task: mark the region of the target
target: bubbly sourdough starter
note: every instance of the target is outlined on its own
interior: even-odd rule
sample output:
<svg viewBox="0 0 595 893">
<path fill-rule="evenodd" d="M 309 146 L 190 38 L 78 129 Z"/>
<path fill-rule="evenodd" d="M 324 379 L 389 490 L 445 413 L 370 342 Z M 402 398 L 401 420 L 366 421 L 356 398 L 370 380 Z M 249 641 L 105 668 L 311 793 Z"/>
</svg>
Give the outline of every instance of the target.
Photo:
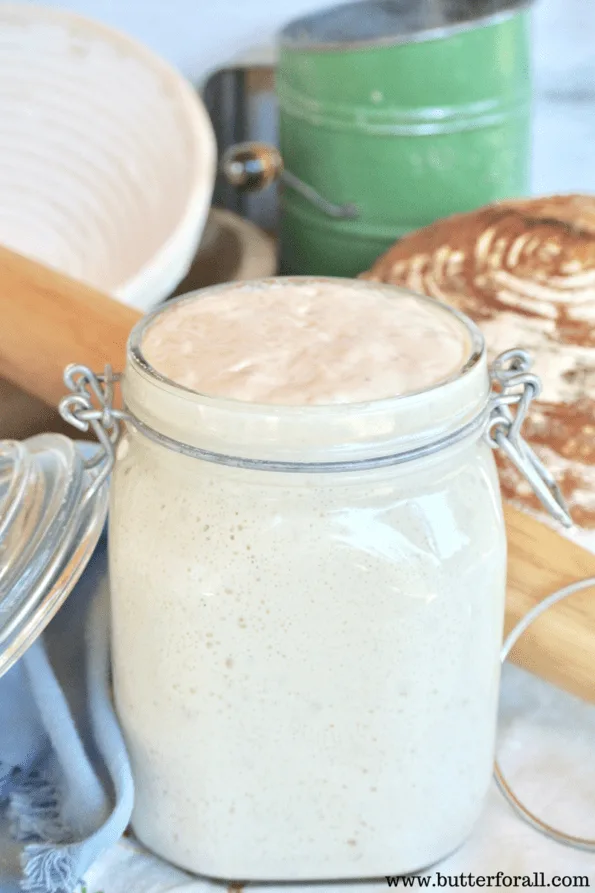
<svg viewBox="0 0 595 893">
<path fill-rule="evenodd" d="M 120 444 L 112 489 L 110 528 L 115 698 L 133 763 L 136 791 L 133 827 L 141 841 L 162 856 L 194 872 L 234 880 L 288 880 L 372 877 L 413 872 L 436 862 L 462 843 L 479 815 L 492 770 L 504 597 L 505 545 L 498 486 L 491 451 L 477 435 L 431 457 L 390 467 L 335 473 L 276 472 L 215 464 L 166 449 L 131 428 Z M 467 331 L 455 318 L 405 295 L 390 308 L 363 287 L 360 307 L 335 285 L 319 295 L 288 285 L 268 294 L 237 288 L 167 310 L 149 328 L 142 345 L 147 358 L 162 374 L 202 390 L 286 403 L 368 399 L 450 377 L 470 352 Z M 162 429 L 184 431 L 186 443 L 213 436 L 212 405 L 179 389 Z M 146 414 L 164 398 L 163 385 L 130 365 L 126 374 L 126 398 Z M 417 406 L 442 424 L 463 398 L 453 384 L 426 394 Z M 394 401 L 386 415 L 373 414 L 364 434 L 371 454 L 391 418 L 398 428 L 413 417 L 409 404 Z M 218 420 L 219 452 L 235 453 L 245 411 L 239 403 L 225 425 Z M 342 406 L 310 408 L 304 417 L 304 443 L 310 443 Z M 484 385 L 485 369 L 478 368 L 464 381 L 468 400 Z M 282 420 L 274 429 L 279 446 L 293 438 Z M 334 356 L 341 362 L 341 376 L 331 369 Z"/>
<path fill-rule="evenodd" d="M 184 303 L 159 317 L 144 336 L 142 348 L 145 358 L 160 373 L 175 382 L 199 393 L 251 402 L 287 405 L 307 405 L 362 402 L 397 396 L 427 388 L 451 376 L 462 367 L 469 352 L 469 337 L 457 319 L 406 294 L 395 300 L 382 291 L 370 289 L 369 293 L 349 291 L 337 284 L 233 288 L 192 302 Z"/>
</svg>

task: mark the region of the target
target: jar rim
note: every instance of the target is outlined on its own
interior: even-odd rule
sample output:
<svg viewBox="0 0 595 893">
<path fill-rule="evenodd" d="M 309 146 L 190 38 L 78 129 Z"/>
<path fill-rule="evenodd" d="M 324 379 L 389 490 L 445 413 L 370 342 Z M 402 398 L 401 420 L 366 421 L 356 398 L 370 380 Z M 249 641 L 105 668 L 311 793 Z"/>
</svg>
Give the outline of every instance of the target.
<svg viewBox="0 0 595 893">
<path fill-rule="evenodd" d="M 257 279 L 223 283 L 192 291 L 164 303 L 141 319 L 130 332 L 127 348 L 128 358 L 135 369 L 145 375 L 155 384 L 185 399 L 208 406 L 215 406 L 248 414 L 261 414 L 273 411 L 279 417 L 294 417 L 298 413 L 303 418 L 314 419 L 318 416 L 341 413 L 390 410 L 391 406 L 403 407 L 405 401 L 433 395 L 469 374 L 485 357 L 486 351 L 485 340 L 479 328 L 468 316 L 443 302 L 400 286 L 365 280 L 326 276 L 275 276 Z M 457 320 L 465 329 L 469 337 L 470 349 L 465 362 L 451 375 L 428 387 L 398 395 L 368 401 L 318 404 L 290 404 L 262 403 L 206 394 L 179 384 L 161 373 L 150 364 L 143 354 L 142 344 L 145 333 L 156 319 L 176 306 L 205 298 L 230 289 L 298 284 L 313 285 L 322 283 L 334 283 L 367 291 L 380 291 L 409 296 L 428 304 L 435 305 Z"/>
</svg>

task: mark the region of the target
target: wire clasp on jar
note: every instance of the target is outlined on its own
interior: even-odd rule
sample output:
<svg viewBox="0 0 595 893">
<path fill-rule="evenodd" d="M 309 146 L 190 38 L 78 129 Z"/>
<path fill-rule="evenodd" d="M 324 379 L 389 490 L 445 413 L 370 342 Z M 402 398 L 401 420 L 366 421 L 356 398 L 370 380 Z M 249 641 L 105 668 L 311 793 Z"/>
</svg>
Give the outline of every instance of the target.
<svg viewBox="0 0 595 893">
<path fill-rule="evenodd" d="M 113 408 L 114 386 L 120 379 L 120 375 L 112 372 L 111 366 L 107 365 L 103 375 L 94 373 L 87 366 L 71 364 L 64 371 L 64 381 L 71 392 L 60 401 L 59 410 L 61 417 L 82 432 L 92 429 L 101 447 L 92 458 L 85 461 L 85 468 L 92 472 L 92 482 L 84 497 L 85 501 L 89 500 L 110 476 L 115 460 L 115 447 L 121 432 L 121 422 L 128 417 L 126 412 Z"/>
<path fill-rule="evenodd" d="M 115 461 L 115 447 L 121 431 L 121 422 L 125 421 L 134 425 L 148 437 L 168 448 L 205 460 L 246 468 L 257 467 L 262 470 L 326 472 L 351 470 L 400 464 L 427 456 L 458 443 L 475 431 L 485 431 L 486 438 L 491 447 L 501 449 L 516 468 L 527 480 L 542 503 L 554 519 L 566 526 L 572 526 L 572 521 L 563 497 L 552 476 L 521 436 L 521 428 L 532 400 L 539 395 L 541 388 L 539 378 L 530 372 L 531 358 L 524 350 L 511 350 L 500 355 L 491 366 L 491 380 L 495 387 L 486 410 L 456 431 L 441 440 L 399 454 L 347 462 L 289 463 L 224 456 L 177 442 L 152 430 L 126 411 L 115 409 L 113 405 L 114 385 L 121 378 L 107 366 L 103 375 L 95 374 L 85 365 L 71 365 L 65 370 L 64 380 L 71 393 L 60 402 L 59 409 L 63 418 L 80 430 L 87 431 L 91 426 L 102 448 L 85 466 L 95 473 L 87 498 L 93 495 L 109 476 Z"/>
<path fill-rule="evenodd" d="M 569 528 L 573 523 L 567 506 L 560 490 L 553 477 L 521 435 L 521 429 L 532 400 L 538 397 L 541 391 L 541 380 L 530 371 L 532 362 L 528 352 L 515 348 L 499 355 L 490 367 L 492 382 L 497 388 L 490 401 L 490 414 L 486 436 L 491 446 L 502 450 L 510 461 L 529 483 L 543 505 L 555 520 Z M 516 407 L 516 412 L 512 412 L 510 407 Z"/>
</svg>

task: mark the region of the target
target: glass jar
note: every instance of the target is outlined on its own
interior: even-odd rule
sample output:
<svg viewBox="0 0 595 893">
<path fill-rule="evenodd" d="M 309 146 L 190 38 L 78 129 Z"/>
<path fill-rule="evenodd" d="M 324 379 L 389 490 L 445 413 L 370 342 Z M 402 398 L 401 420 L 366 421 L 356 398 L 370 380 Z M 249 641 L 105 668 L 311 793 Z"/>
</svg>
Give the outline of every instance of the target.
<svg viewBox="0 0 595 893">
<path fill-rule="evenodd" d="M 506 538 L 492 445 L 497 440 L 517 463 L 532 466 L 529 475 L 550 503 L 556 501 L 517 431 L 535 383 L 522 353 L 513 353 L 498 364 L 500 392 L 493 393 L 482 335 L 469 319 L 433 301 L 436 312 L 452 314 L 468 332 L 469 354 L 455 376 L 435 387 L 402 397 L 366 403 L 299 407 L 266 406 L 204 396 L 170 382 L 149 366 L 142 354 L 143 333 L 157 314 L 145 318 L 132 332 L 123 382 L 124 428 L 116 447 L 109 525 L 115 701 L 131 756 L 137 793 L 132 827 L 140 840 L 159 855 L 196 873 L 232 880 L 291 881 L 359 878 L 416 872 L 446 856 L 464 841 L 478 817 L 492 774 L 505 594 Z M 345 279 L 345 289 L 387 289 L 398 298 L 400 289 Z M 193 301 L 228 285 L 182 299 Z M 516 423 L 507 405 L 519 405 Z"/>
</svg>

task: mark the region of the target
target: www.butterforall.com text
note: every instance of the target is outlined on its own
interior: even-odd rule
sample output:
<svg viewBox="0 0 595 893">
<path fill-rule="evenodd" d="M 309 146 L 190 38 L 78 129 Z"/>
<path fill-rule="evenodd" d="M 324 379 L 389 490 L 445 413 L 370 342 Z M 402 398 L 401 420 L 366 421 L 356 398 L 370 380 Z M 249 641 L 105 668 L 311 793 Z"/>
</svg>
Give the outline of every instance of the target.
<svg viewBox="0 0 595 893">
<path fill-rule="evenodd" d="M 433 887 L 488 887 L 497 888 L 524 887 L 545 888 L 549 887 L 572 888 L 580 887 L 585 888 L 591 887 L 588 875 L 577 875 L 553 876 L 547 879 L 543 872 L 536 872 L 526 875 L 509 875 L 499 871 L 495 874 L 483 875 L 465 874 L 449 875 L 438 872 L 427 876 L 386 876 L 386 880 L 389 887 L 412 887 L 416 888 Z"/>
</svg>

